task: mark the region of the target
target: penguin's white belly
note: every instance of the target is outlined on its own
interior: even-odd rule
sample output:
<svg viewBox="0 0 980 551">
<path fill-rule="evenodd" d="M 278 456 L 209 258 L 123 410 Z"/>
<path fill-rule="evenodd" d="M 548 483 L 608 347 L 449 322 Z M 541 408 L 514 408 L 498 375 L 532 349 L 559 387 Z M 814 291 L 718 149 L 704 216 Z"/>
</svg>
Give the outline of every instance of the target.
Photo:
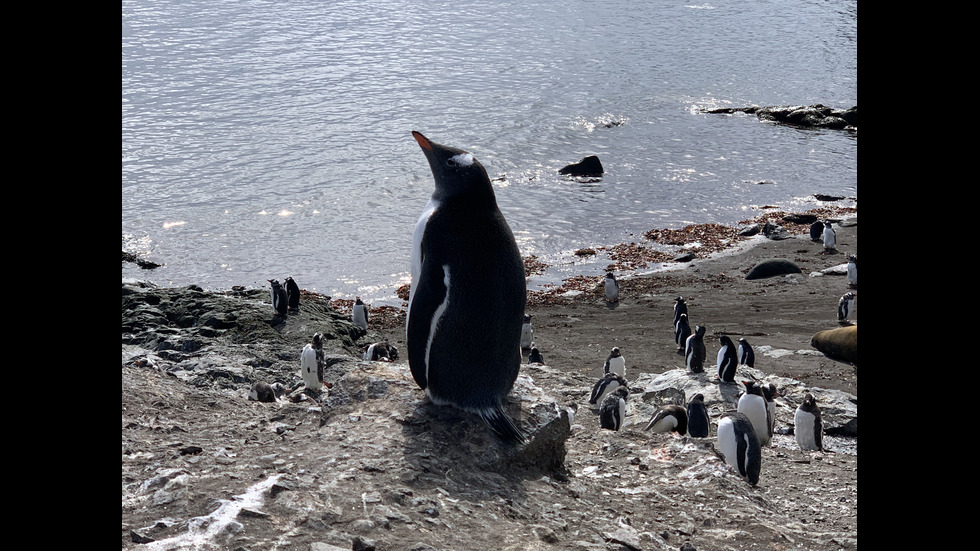
<svg viewBox="0 0 980 551">
<path fill-rule="evenodd" d="M 727 350 L 727 345 L 721 348 L 718 353 L 717 358 L 717 364 L 718 368 L 721 368 L 723 364 Z"/>
<path fill-rule="evenodd" d="M 411 319 L 410 315 L 411 311 L 411 306 L 421 271 L 422 259 L 422 240 L 429 220 L 439 206 L 438 202 L 430 198 L 416 224 L 413 234 L 413 242 L 411 254 L 411 279 L 409 303 L 407 314 L 407 319 Z"/>
<path fill-rule="evenodd" d="M 677 419 L 672 415 L 667 415 L 660 419 L 649 428 L 656 433 L 661 433 L 673 431 L 678 425 Z"/>
<path fill-rule="evenodd" d="M 853 263 L 848 265 L 847 272 L 847 279 L 849 284 L 856 285 L 857 283 L 857 267 Z"/>
<path fill-rule="evenodd" d="M 365 360 L 372 360 L 377 343 L 372 343 L 365 352 L 363 356 L 364 361 Z"/>
<path fill-rule="evenodd" d="M 717 437 L 719 450 L 725 458 L 726 462 L 738 471 L 737 450 L 737 444 L 735 431 L 732 421 L 728 418 L 724 418 L 719 421 L 717 429 Z"/>
<path fill-rule="evenodd" d="M 521 341 L 521 348 L 529 348 L 533 341 L 533 330 L 531 324 L 525 324 L 522 326 Z"/>
<path fill-rule="evenodd" d="M 318 379 L 318 368 L 316 358 L 316 352 L 310 344 L 306 344 L 301 355 L 301 375 L 307 388 L 319 390 L 322 384 Z"/>
<path fill-rule="evenodd" d="M 814 428 L 815 424 L 815 416 L 808 412 L 798 409 L 797 410 L 794 417 L 794 422 L 795 426 L 794 430 L 796 440 L 800 447 L 805 450 L 817 450 Z"/>
<path fill-rule="evenodd" d="M 359 305 L 355 305 L 353 310 L 352 319 L 353 323 L 363 329 L 366 329 L 368 324 L 365 310 L 366 306 Z"/>
<path fill-rule="evenodd" d="M 768 409 L 764 398 L 756 395 L 748 394 L 744 394 L 738 401 L 737 411 L 746 415 L 749 419 L 761 444 L 768 442 L 769 438 L 769 422 Z"/>
<path fill-rule="evenodd" d="M 617 374 L 622 377 L 625 377 L 625 358 L 621 356 L 614 358 L 609 359 L 609 367 L 608 372 Z"/>
<path fill-rule="evenodd" d="M 605 282 L 605 295 L 608 301 L 615 301 L 618 297 L 618 287 L 616 282 L 612 280 L 607 279 Z"/>
</svg>

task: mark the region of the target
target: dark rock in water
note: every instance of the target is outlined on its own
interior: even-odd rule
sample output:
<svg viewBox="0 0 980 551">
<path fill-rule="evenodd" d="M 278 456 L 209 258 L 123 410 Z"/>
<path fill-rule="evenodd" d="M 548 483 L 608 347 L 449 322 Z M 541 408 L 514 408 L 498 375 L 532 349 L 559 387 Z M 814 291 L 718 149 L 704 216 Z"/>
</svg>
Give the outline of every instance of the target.
<svg viewBox="0 0 980 551">
<path fill-rule="evenodd" d="M 814 194 L 814 198 L 820 201 L 830 202 L 835 201 L 840 201 L 846 198 L 843 196 L 836 196 L 821 194 Z"/>
<path fill-rule="evenodd" d="M 821 104 L 817 104 L 809 106 L 798 105 L 761 107 L 755 106 L 736 108 L 721 108 L 704 110 L 706 113 L 717 114 L 731 114 L 739 112 L 755 114 L 759 119 L 808 128 L 844 129 L 849 128 L 853 129 L 857 127 L 857 106 L 844 110 L 827 107 Z"/>
<path fill-rule="evenodd" d="M 762 279 L 782 275 L 794 273 L 802 273 L 802 270 L 794 263 L 785 259 L 770 259 L 761 262 L 752 268 L 746 276 L 746 280 Z"/>
<path fill-rule="evenodd" d="M 151 261 L 143 259 L 132 253 L 122 251 L 122 262 L 131 262 L 136 264 L 142 269 L 155 269 L 161 265 Z"/>
<path fill-rule="evenodd" d="M 830 358 L 839 361 L 857 364 L 857 325 L 849 326 L 821 331 L 813 335 L 811 339 L 811 346 L 825 355 Z"/>
<path fill-rule="evenodd" d="M 594 155 L 586 157 L 578 163 L 568 165 L 559 170 L 559 174 L 574 176 L 600 176 L 605 172 L 598 157 Z"/>
</svg>

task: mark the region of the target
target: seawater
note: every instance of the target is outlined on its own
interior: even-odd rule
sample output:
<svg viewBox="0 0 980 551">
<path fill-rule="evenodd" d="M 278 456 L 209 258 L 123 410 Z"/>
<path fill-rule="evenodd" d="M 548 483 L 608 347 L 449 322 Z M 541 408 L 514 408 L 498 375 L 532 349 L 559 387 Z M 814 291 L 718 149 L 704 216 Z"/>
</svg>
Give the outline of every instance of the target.
<svg viewBox="0 0 980 551">
<path fill-rule="evenodd" d="M 360 295 L 371 303 L 399 303 L 393 291 L 408 280 L 412 229 L 433 188 L 431 172 L 410 131 L 418 130 L 434 141 L 470 151 L 489 171 L 499 203 L 524 253 L 560 267 L 552 275 L 602 274 L 603 259 L 582 263 L 572 250 L 640 240 L 646 230 L 709 222 L 733 224 L 764 212 L 764 205 L 797 211 L 820 206 L 812 194 L 857 197 L 857 134 L 852 132 L 799 129 L 762 122 L 752 115 L 708 115 L 701 109 L 724 106 L 816 104 L 845 109 L 857 104 L 857 1 L 763 0 L 750 2 L 502 1 L 337 1 L 123 0 L 122 5 L 122 247 L 166 265 L 150 272 L 123 265 L 123 275 L 171 285 L 268 287 L 267 279 L 291 276 L 303 287 L 339 298 Z M 600 180 L 559 177 L 559 167 L 598 154 L 607 172 Z"/>
</svg>

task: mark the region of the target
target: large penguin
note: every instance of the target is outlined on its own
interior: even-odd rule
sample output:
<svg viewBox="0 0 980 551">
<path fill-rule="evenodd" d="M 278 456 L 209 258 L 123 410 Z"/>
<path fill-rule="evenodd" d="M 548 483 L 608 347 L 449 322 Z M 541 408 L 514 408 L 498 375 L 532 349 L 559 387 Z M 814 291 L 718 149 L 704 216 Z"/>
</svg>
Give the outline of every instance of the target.
<svg viewBox="0 0 980 551">
<path fill-rule="evenodd" d="M 802 403 L 798 407 L 794 416 L 794 428 L 795 438 L 801 449 L 806 450 L 819 451 L 823 451 L 822 439 L 823 429 L 820 411 L 812 394 L 807 392 Z"/>
<path fill-rule="evenodd" d="M 758 484 L 761 472 L 761 447 L 751 422 L 744 414 L 736 412 L 730 412 L 722 415 L 718 423 L 717 434 L 718 447 L 728 464 L 735 468 L 741 477 L 745 478 L 748 483 L 753 486 Z"/>
<path fill-rule="evenodd" d="M 722 382 L 733 383 L 738 363 L 737 358 L 736 347 L 728 335 L 722 335 L 719 337 L 720 347 L 717 357 L 717 369 L 719 378 Z"/>
<path fill-rule="evenodd" d="M 675 325 L 675 342 L 678 347 L 678 353 L 683 353 L 688 338 L 692 332 L 689 323 L 687 313 L 682 313 Z"/>
<path fill-rule="evenodd" d="M 284 281 L 287 297 L 287 311 L 291 314 L 299 313 L 300 293 L 298 285 L 292 277 L 286 277 Z"/>
<path fill-rule="evenodd" d="M 600 410 L 599 415 L 601 428 L 617 431 L 621 428 L 625 420 L 626 410 L 626 400 L 629 395 L 629 390 L 624 386 L 620 386 L 604 398 L 600 405 Z"/>
<path fill-rule="evenodd" d="M 406 329 L 410 369 L 415 380 L 435 405 L 450 405 L 479 414 L 485 423 L 506 442 L 524 442 L 525 438 L 513 421 L 503 410 L 503 401 L 515 383 L 522 360 L 520 343 L 526 300 L 524 266 L 513 234 L 498 206 L 486 169 L 468 152 L 433 142 L 414 130 L 413 135 L 425 154 L 435 181 L 435 189 L 416 225 L 413 237 L 411 286 Z"/>
<path fill-rule="evenodd" d="M 604 374 L 613 373 L 625 378 L 625 370 L 626 364 L 625 359 L 622 355 L 620 349 L 617 347 L 613 347 L 604 363 L 603 370 Z"/>
<path fill-rule="evenodd" d="M 628 387 L 628 381 L 616 373 L 606 373 L 606 374 L 596 382 L 590 395 L 589 403 L 593 405 L 600 404 L 605 397 L 619 387 Z"/>
<path fill-rule="evenodd" d="M 737 405 L 737 411 L 744 414 L 751 421 L 760 445 L 764 446 L 768 444 L 772 435 L 772 426 L 770 422 L 771 415 L 763 392 L 763 388 L 760 384 L 753 381 L 742 381 L 746 388 L 746 392 L 740 396 Z"/>
<path fill-rule="evenodd" d="M 366 330 L 369 322 L 369 310 L 367 305 L 362 302 L 361 298 L 358 295 L 352 308 L 352 320 L 354 324 Z"/>
<path fill-rule="evenodd" d="M 322 390 L 324 379 L 324 354 L 322 346 L 322 335 L 319 333 L 314 333 L 311 343 L 306 344 L 302 350 L 301 355 L 301 375 L 306 387 L 312 391 L 319 392 Z"/>
<path fill-rule="evenodd" d="M 643 430 L 652 430 L 656 433 L 675 432 L 683 436 L 687 433 L 688 419 L 686 407 L 673 404 L 668 404 L 657 409 L 646 426 Z"/>
<path fill-rule="evenodd" d="M 688 432 L 691 437 L 708 437 L 710 430 L 710 419 L 704 401 L 704 395 L 698 392 L 687 405 L 688 427 Z"/>
<path fill-rule="evenodd" d="M 706 358 L 706 348 L 704 344 L 704 336 L 706 331 L 706 327 L 699 325 L 695 327 L 694 331 L 685 343 L 685 364 L 689 371 L 693 373 L 700 373 L 704 371 L 704 362 Z"/>
</svg>

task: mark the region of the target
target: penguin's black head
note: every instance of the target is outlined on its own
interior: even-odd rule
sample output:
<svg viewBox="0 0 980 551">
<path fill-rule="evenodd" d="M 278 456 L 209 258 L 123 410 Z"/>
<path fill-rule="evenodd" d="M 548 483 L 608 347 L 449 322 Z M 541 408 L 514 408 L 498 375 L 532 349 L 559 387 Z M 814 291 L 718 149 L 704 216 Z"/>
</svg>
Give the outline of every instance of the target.
<svg viewBox="0 0 980 551">
<path fill-rule="evenodd" d="M 412 131 L 413 136 L 421 147 L 429 163 L 434 179 L 436 187 L 434 197 L 442 198 L 464 193 L 476 191 L 493 193 L 486 170 L 473 155 L 461 149 L 443 145 L 433 142 L 417 131 Z"/>
</svg>

